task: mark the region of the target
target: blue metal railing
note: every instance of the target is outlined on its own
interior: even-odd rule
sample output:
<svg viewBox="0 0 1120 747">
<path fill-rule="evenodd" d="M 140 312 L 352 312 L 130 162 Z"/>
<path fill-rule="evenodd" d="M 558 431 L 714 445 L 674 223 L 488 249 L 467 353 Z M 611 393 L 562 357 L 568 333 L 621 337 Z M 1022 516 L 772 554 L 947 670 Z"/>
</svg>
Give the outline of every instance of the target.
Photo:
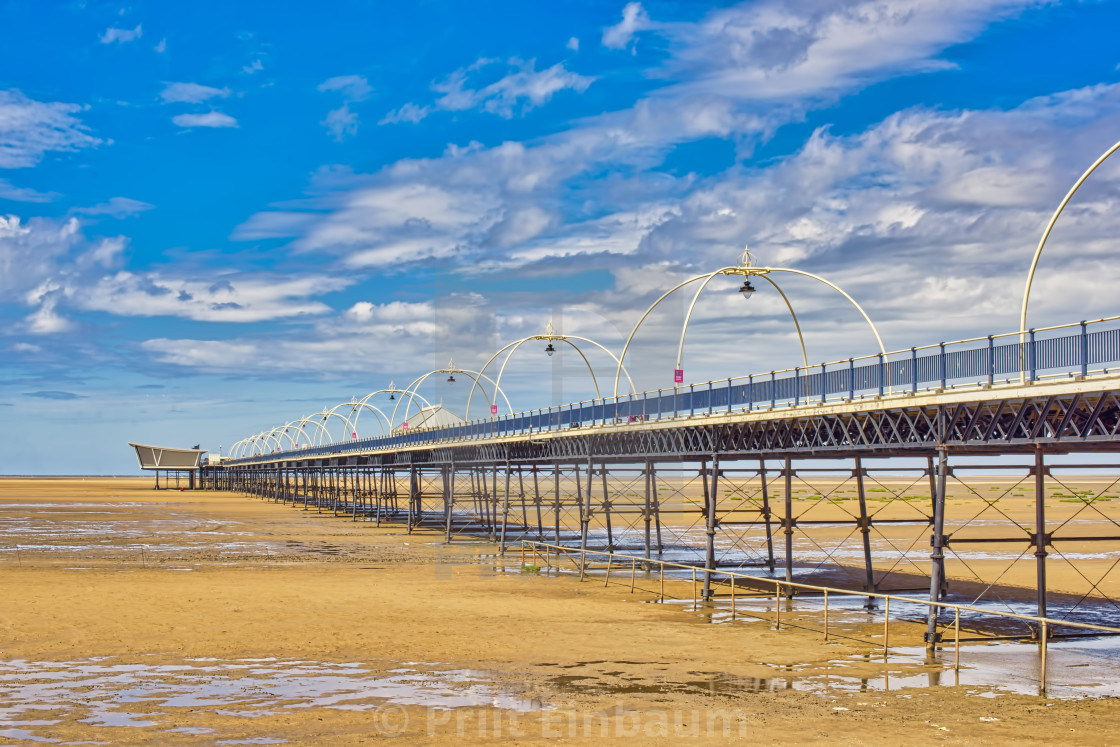
<svg viewBox="0 0 1120 747">
<path fill-rule="evenodd" d="M 413 432 L 346 441 L 302 449 L 229 460 L 237 465 L 278 459 L 406 448 L 410 446 L 660 419 L 801 406 L 898 394 L 1114 373 L 1120 368 L 1120 316 L 1079 323 L 951 342 L 874 355 L 699 384 L 574 403 Z"/>
</svg>

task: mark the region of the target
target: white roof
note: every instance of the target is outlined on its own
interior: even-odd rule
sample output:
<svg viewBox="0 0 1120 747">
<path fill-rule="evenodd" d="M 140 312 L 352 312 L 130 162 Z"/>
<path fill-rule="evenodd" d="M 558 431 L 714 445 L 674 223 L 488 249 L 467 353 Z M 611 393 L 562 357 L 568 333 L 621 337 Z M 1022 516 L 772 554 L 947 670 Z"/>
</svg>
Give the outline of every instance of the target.
<svg viewBox="0 0 1120 747">
<path fill-rule="evenodd" d="M 440 404 L 435 404 L 422 408 L 415 414 L 408 416 L 407 422 L 408 426 L 407 432 L 423 429 L 452 426 L 464 424 L 464 420 Z M 400 434 L 406 432 L 401 425 L 392 430 L 392 434 Z"/>
<path fill-rule="evenodd" d="M 140 468 L 144 470 L 185 470 L 198 469 L 202 454 L 206 453 L 205 449 L 164 447 L 140 444 L 130 442 L 129 445 L 135 448 Z"/>
</svg>

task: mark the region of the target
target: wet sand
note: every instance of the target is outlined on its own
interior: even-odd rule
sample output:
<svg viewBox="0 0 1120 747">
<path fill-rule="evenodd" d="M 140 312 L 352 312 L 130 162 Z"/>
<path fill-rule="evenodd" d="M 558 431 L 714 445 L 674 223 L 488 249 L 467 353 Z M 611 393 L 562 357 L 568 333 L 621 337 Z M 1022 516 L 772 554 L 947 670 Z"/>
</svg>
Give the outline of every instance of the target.
<svg viewBox="0 0 1120 747">
<path fill-rule="evenodd" d="M 226 493 L 153 491 L 150 479 L 11 479 L 0 479 L 0 743 L 100 741 L 116 744 L 371 743 L 391 736 L 411 744 L 505 740 L 513 743 L 629 741 L 642 744 L 727 741 L 866 743 L 1111 743 L 1120 727 L 1120 700 L 1078 696 L 1078 689 L 1051 687 L 1050 697 L 1021 694 L 1037 686 L 1037 661 L 1028 645 L 1014 649 L 1004 674 L 979 671 L 989 652 L 965 647 L 959 687 L 947 651 L 935 662 L 925 661 L 919 624 L 892 623 L 890 658 L 881 655 L 881 626 L 856 609 L 835 612 L 833 639 L 825 643 L 810 612 L 775 631 L 771 620 L 741 616 L 732 622 L 722 609 L 651 603 L 654 580 L 639 578 L 639 590 L 563 575 L 525 573 L 516 552 L 497 558 L 494 546 L 467 541 L 447 547 L 433 534 L 416 534 Z M 1066 685 L 1087 685 L 1118 670 L 1115 644 L 1101 650 L 1054 654 L 1052 677 Z M 687 584 L 677 584 L 669 593 L 687 597 Z"/>
</svg>

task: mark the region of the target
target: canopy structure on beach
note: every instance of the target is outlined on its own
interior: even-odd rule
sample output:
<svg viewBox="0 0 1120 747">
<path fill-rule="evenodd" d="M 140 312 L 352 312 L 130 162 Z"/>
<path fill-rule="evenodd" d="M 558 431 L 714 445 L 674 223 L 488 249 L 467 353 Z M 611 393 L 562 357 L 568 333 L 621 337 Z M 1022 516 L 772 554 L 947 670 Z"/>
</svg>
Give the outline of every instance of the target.
<svg viewBox="0 0 1120 747">
<path fill-rule="evenodd" d="M 135 449 L 140 468 L 144 470 L 199 470 L 202 455 L 206 453 L 206 450 L 197 448 L 180 448 L 156 446 L 134 443 L 128 444 Z"/>
<path fill-rule="evenodd" d="M 201 459 L 206 450 L 197 447 L 189 448 L 182 448 L 155 446 L 130 442 L 129 445 L 135 449 L 139 465 L 142 470 L 154 470 L 156 474 L 156 489 L 159 489 L 159 471 L 164 471 L 168 479 L 169 485 L 171 473 L 175 474 L 175 482 L 178 487 L 180 473 L 186 472 L 189 478 L 188 483 L 189 487 L 193 489 L 195 484 L 195 474 L 200 468 Z"/>
</svg>

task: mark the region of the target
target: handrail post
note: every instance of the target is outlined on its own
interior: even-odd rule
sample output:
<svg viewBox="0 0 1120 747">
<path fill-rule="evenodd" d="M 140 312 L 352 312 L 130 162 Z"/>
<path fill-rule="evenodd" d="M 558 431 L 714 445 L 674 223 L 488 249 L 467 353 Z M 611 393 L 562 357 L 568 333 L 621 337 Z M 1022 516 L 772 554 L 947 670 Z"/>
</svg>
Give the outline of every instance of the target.
<svg viewBox="0 0 1120 747">
<path fill-rule="evenodd" d="M 916 347 L 911 347 L 911 392 L 916 394 L 918 385 L 917 355 L 916 351 Z"/>
<path fill-rule="evenodd" d="M 776 406 L 776 372 L 772 371 L 771 374 L 771 409 L 774 409 Z"/>
<path fill-rule="evenodd" d="M 955 606 L 954 635 L 954 669 L 959 672 L 960 664 L 960 608 Z"/>
<path fill-rule="evenodd" d="M 945 343 L 941 342 L 939 345 L 939 353 L 940 383 L 942 391 L 946 388 L 947 380 L 947 362 L 945 350 Z"/>
<path fill-rule="evenodd" d="M 884 657 L 888 657 L 889 641 L 889 611 L 891 598 L 888 594 L 885 599 L 884 614 L 883 641 L 883 653 Z"/>
<path fill-rule="evenodd" d="M 1036 368 L 1037 364 L 1035 352 L 1035 329 L 1029 330 L 1028 355 L 1028 361 L 1030 377 L 1029 381 L 1033 382 L 1036 380 L 1037 370 Z"/>
<path fill-rule="evenodd" d="M 879 361 L 878 382 L 878 396 L 882 397 L 884 393 L 884 388 L 885 368 L 886 362 L 883 354 L 879 352 L 878 357 Z"/>
<path fill-rule="evenodd" d="M 753 373 L 748 376 L 748 412 L 753 410 L 754 395 L 753 382 Z"/>
<path fill-rule="evenodd" d="M 690 417 L 694 417 L 695 413 L 694 384 L 690 384 L 690 394 L 689 392 L 690 400 Z"/>
<path fill-rule="evenodd" d="M 794 367 L 794 405 L 799 407 L 800 401 L 800 386 L 799 367 Z"/>
<path fill-rule="evenodd" d="M 849 358 L 849 399 L 854 401 L 855 384 L 854 371 L 854 358 Z"/>
<path fill-rule="evenodd" d="M 994 339 L 992 335 L 988 335 L 988 386 L 991 387 L 994 383 L 994 371 L 995 367 L 994 354 Z"/>
<path fill-rule="evenodd" d="M 826 383 L 827 379 L 827 364 L 822 361 L 821 368 L 821 390 L 820 401 L 823 405 L 826 400 L 827 387 Z"/>
<path fill-rule="evenodd" d="M 1081 375 L 1083 377 L 1087 376 L 1088 368 L 1088 351 L 1087 328 L 1087 321 L 1080 321 Z"/>
<path fill-rule="evenodd" d="M 708 413 L 709 417 L 712 414 L 713 410 L 712 394 L 713 390 L 713 382 L 709 380 L 708 385 Z"/>
<path fill-rule="evenodd" d="M 1040 666 L 1040 694 L 1045 695 L 1046 689 L 1046 677 L 1047 655 L 1048 624 L 1044 619 L 1041 623 L 1041 646 L 1040 655 L 1041 659 Z"/>
<path fill-rule="evenodd" d="M 829 609 L 828 592 L 826 589 L 824 592 L 824 638 L 826 642 L 829 640 Z"/>
</svg>

